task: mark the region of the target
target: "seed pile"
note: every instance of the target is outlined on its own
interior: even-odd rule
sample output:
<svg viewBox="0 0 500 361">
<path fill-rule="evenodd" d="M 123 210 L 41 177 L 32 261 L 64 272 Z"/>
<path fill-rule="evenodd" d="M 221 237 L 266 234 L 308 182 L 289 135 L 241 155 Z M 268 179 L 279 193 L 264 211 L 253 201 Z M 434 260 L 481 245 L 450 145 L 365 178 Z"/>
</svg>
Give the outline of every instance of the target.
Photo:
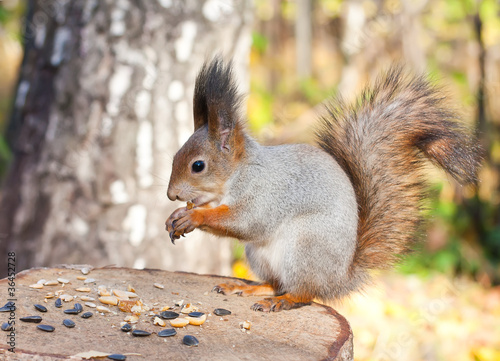
<svg viewBox="0 0 500 361">
<path fill-rule="evenodd" d="M 201 303 L 184 302 L 184 300 L 176 301 L 169 305 L 147 304 L 141 299 L 134 288 L 130 285 L 124 290 L 110 288 L 104 285 L 99 285 L 97 280 L 84 276 L 79 276 L 75 279 L 59 278 L 55 280 L 40 280 L 35 284 L 28 286 L 41 291 L 51 287 L 52 290 L 45 293 L 43 303 L 48 306 L 37 303 L 33 305 L 33 309 L 43 314 L 49 314 L 53 312 L 61 312 L 70 317 L 63 320 L 61 325 L 68 329 L 75 328 L 79 322 L 93 322 L 91 321 L 77 321 L 74 317 L 78 315 L 83 319 L 87 319 L 97 315 L 109 314 L 113 316 L 125 315 L 119 328 L 122 332 L 135 337 L 148 337 L 154 334 L 161 338 L 175 338 L 178 328 L 200 327 L 206 322 L 210 322 L 209 316 L 215 315 L 226 321 L 223 317 L 231 315 L 231 311 L 221 308 L 216 308 L 211 313 L 201 309 Z M 57 332 L 57 325 L 42 324 L 42 315 L 23 315 L 19 321 L 39 324 L 35 327 L 42 332 Z M 198 346 L 200 342 L 194 335 L 184 335 L 181 343 L 189 347 Z M 8 312 L 15 309 L 15 304 L 9 302 L 0 308 L 0 312 Z M 125 360 L 127 356 L 120 354 L 112 354 L 107 357 L 113 360 Z M 159 283 L 152 283 L 152 287 L 156 288 L 158 292 L 164 292 L 165 286 Z M 140 320 L 151 325 L 145 329 L 140 329 L 137 324 Z M 7 322 L 1 325 L 2 331 L 9 331 L 11 328 Z M 85 307 L 95 310 L 95 312 L 85 311 Z M 245 324 L 242 328 L 248 330 L 251 328 Z"/>
</svg>

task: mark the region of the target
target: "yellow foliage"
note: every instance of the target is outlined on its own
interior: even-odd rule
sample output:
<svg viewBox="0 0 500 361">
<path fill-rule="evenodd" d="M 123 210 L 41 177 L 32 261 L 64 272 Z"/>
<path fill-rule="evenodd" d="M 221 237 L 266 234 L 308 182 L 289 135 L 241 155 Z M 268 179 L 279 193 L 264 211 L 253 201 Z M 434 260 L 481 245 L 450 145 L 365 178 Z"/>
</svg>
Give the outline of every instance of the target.
<svg viewBox="0 0 500 361">
<path fill-rule="evenodd" d="M 241 260 L 238 260 L 233 263 L 232 270 L 233 276 L 238 278 L 251 279 L 251 280 L 255 279 L 255 276 L 254 276 L 246 262 Z"/>
<path fill-rule="evenodd" d="M 496 361 L 500 360 L 500 351 L 491 347 L 483 346 L 485 347 L 480 347 L 472 349 L 471 353 L 475 360 L 482 361 Z"/>
</svg>

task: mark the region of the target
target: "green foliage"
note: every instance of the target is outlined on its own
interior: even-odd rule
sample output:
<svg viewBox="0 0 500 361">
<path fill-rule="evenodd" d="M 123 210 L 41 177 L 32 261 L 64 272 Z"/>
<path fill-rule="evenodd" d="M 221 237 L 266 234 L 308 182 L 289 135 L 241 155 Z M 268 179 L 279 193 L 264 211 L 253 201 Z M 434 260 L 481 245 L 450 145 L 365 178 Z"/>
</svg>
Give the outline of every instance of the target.
<svg viewBox="0 0 500 361">
<path fill-rule="evenodd" d="M 24 1 L 12 2 L 8 7 L 0 1 L 0 28 L 8 34 L 13 38 L 21 42 L 21 19 L 25 12 L 25 8 L 26 4 Z"/>
<path fill-rule="evenodd" d="M 450 275 L 463 274 L 475 277 L 485 274 L 492 283 L 500 283 L 500 268 L 494 265 L 500 264 L 500 224 L 495 224 L 494 217 L 496 210 L 491 203 L 482 201 L 476 195 L 464 199 L 461 203 L 433 196 L 427 217 L 434 222 L 428 225 L 431 230 L 434 224 L 446 230 L 447 238 L 443 246 L 436 250 L 429 250 L 425 240 L 417 245 L 414 252 L 406 257 L 397 268 L 400 272 L 407 274 L 414 273 L 425 276 L 437 271 Z M 437 185 L 431 193 L 438 194 L 443 191 L 443 185 Z M 480 211 L 480 215 L 471 212 L 471 206 Z M 477 231 L 481 235 L 479 240 L 473 236 Z M 482 220 L 478 225 L 478 219 Z"/>
<path fill-rule="evenodd" d="M 235 260 L 239 260 L 243 259 L 245 250 L 245 246 L 240 242 L 236 240 L 233 240 L 232 247 L 233 252 L 233 256 Z"/>
<path fill-rule="evenodd" d="M 480 2 L 479 13 L 483 21 L 490 22 L 488 21 L 493 21 L 498 23 L 498 19 L 500 8 L 498 1 L 494 0 L 484 0 Z"/>
<path fill-rule="evenodd" d="M 403 258 L 402 262 L 395 269 L 404 274 L 417 274 L 424 277 L 436 272 L 443 273 L 449 275 L 455 275 L 459 273 L 472 275 L 476 274 L 480 267 L 480 263 L 475 259 L 467 259 L 465 256 L 464 244 L 460 239 L 452 238 L 446 243 L 445 247 L 437 251 L 432 252 L 426 249 L 424 243 L 419 244 L 415 249 L 413 253 Z"/>
<path fill-rule="evenodd" d="M 9 147 L 3 135 L 0 135 L 0 176 L 3 176 L 5 173 L 10 160 L 12 155 Z"/>
<path fill-rule="evenodd" d="M 11 10 L 5 8 L 4 6 L 0 4 L 0 24 L 5 24 L 11 19 L 12 15 L 12 11 L 9 11 Z"/>
<path fill-rule="evenodd" d="M 263 34 L 257 32 L 253 32 L 252 35 L 252 46 L 253 50 L 254 50 L 261 54 L 265 53 L 266 50 L 268 46 L 269 41 L 268 40 Z"/>
<path fill-rule="evenodd" d="M 318 79 L 313 77 L 305 79 L 300 81 L 299 87 L 301 95 L 304 97 L 309 104 L 317 104 L 321 102 L 327 98 L 330 97 L 333 92 L 333 88 L 326 88 L 322 87 Z"/>
</svg>

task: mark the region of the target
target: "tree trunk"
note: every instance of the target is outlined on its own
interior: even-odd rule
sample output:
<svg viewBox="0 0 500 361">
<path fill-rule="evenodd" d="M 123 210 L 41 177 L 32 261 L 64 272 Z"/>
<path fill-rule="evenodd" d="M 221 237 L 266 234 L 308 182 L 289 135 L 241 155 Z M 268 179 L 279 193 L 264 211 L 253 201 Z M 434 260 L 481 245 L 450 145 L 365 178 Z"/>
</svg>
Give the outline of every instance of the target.
<svg viewBox="0 0 500 361">
<path fill-rule="evenodd" d="M 92 290 L 87 295 L 97 298 L 97 285 L 105 285 L 108 290 L 125 290 L 130 283 L 145 305 L 157 312 L 161 307 L 170 306 L 177 313 L 182 309 L 174 304 L 183 299 L 183 305 L 192 304 L 206 315 L 206 322 L 200 326 L 190 325 L 177 329 L 177 334 L 168 338 L 155 335 L 138 339 L 120 330 L 120 323 L 129 313 L 123 311 L 118 306 L 106 305 L 117 317 L 101 316 L 97 314 L 88 320 L 65 314 L 62 309 L 55 308 L 53 298 L 43 303 L 44 297 L 49 290 L 55 291 L 57 287 L 47 286 L 42 289 L 34 289 L 27 286 L 41 279 L 51 280 L 61 277 L 70 281 L 65 287 L 66 292 L 74 294 L 74 289 L 82 286 L 85 282 L 76 279 L 82 273 L 70 265 L 64 268 L 33 269 L 17 274 L 16 283 L 21 286 L 16 291 L 15 314 L 21 317 L 37 312 L 43 319 L 42 323 L 56 328 L 52 335 L 40 331 L 31 323 L 16 321 L 14 335 L 2 331 L 3 338 L 0 344 L 0 361 L 20 361 L 27 360 L 46 361 L 81 360 L 83 358 L 70 356 L 90 351 L 104 353 L 140 354 L 128 356 L 127 360 L 133 361 L 182 360 L 257 360 L 261 361 L 296 360 L 353 361 L 353 335 L 349 323 L 344 317 L 328 306 L 315 303 L 302 308 L 270 314 L 253 311 L 250 306 L 263 298 L 228 296 L 209 291 L 214 285 L 235 280 L 224 277 L 179 273 L 156 270 L 134 270 L 126 268 L 110 268 L 94 269 L 88 274 L 99 283 L 84 284 Z M 136 313 L 139 319 L 134 328 L 157 334 L 162 330 L 171 328 L 170 321 L 166 320 L 166 329 L 154 324 L 150 312 Z M 199 341 L 199 347 L 188 348 L 181 342 L 186 334 L 194 335 Z M 8 295 L 8 279 L 0 279 L 0 295 Z M 73 329 L 67 329 L 61 324 L 68 316 L 77 326 Z M 223 316 L 215 316 L 214 309 L 222 307 L 233 314 Z M 33 304 L 44 304 L 48 310 L 45 314 L 34 311 Z M 91 359 L 97 361 L 110 360 L 102 356 Z M 165 289 L 154 288 L 153 283 L 160 283 Z M 249 330 L 242 329 L 243 320 L 248 323 Z M 9 313 L 3 313 L 2 319 L 7 321 Z M 186 314 L 181 314 L 178 320 L 183 319 Z M 65 303 L 66 308 L 75 303 Z M 93 310 L 84 305 L 86 311 Z"/>
<path fill-rule="evenodd" d="M 251 3 L 245 0 L 208 0 L 204 2 L 172 0 L 147 1 L 143 0 L 77 1 L 30 1 L 28 8 L 24 58 L 8 135 L 14 158 L 4 184 L 0 212 L 1 254 L 15 250 L 17 270 L 61 263 L 88 263 L 98 266 L 110 264 L 139 268 L 143 267 L 225 274 L 230 272 L 230 242 L 195 233 L 173 247 L 164 228 L 164 221 L 179 204 L 169 203 L 166 193 L 173 155 L 192 132 L 192 97 L 195 76 L 206 56 L 220 50 L 225 56 L 234 57 L 236 69 L 243 85 L 248 83 L 246 72 L 250 43 Z M 6 274 L 3 266 L 0 275 Z"/>
</svg>

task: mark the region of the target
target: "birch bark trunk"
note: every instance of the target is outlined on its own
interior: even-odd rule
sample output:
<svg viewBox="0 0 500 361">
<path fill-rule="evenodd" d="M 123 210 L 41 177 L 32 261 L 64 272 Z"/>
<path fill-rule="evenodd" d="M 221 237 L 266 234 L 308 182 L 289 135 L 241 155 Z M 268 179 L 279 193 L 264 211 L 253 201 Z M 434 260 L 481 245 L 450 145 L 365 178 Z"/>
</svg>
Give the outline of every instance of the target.
<svg viewBox="0 0 500 361">
<path fill-rule="evenodd" d="M 71 1 L 30 1 L 26 20 L 25 53 L 8 135 L 15 156 L 3 187 L 0 209 L 0 252 L 16 251 L 16 270 L 62 263 L 87 263 L 98 266 L 112 264 L 139 268 L 146 267 L 223 274 L 230 274 L 230 241 L 217 239 L 197 233 L 173 247 L 164 228 L 164 220 L 178 205 L 167 200 L 166 193 L 173 155 L 192 132 L 192 97 L 195 76 L 206 56 L 218 51 L 233 58 L 242 84 L 248 84 L 247 70 L 250 45 L 251 3 L 246 0 L 167 0 Z"/>
</svg>

